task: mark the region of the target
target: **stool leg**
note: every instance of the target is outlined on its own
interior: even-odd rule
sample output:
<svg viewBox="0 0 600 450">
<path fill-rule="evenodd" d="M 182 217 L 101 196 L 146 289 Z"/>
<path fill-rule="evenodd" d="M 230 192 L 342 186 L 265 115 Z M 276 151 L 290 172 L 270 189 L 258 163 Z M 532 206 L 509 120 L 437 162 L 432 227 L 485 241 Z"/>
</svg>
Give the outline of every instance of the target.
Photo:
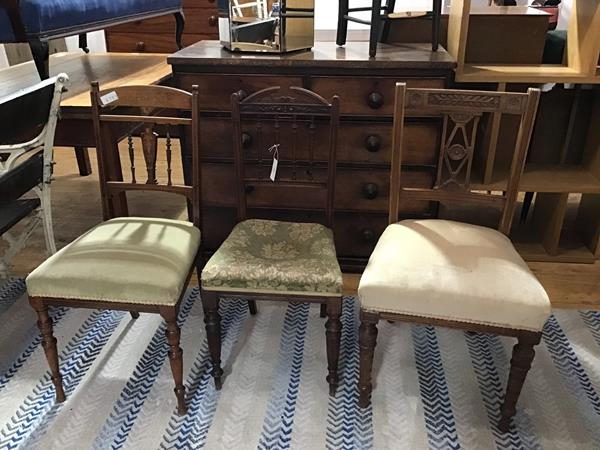
<svg viewBox="0 0 600 450">
<path fill-rule="evenodd" d="M 166 328 L 165 333 L 169 347 L 168 354 L 175 386 L 174 390 L 177 400 L 177 412 L 179 416 L 184 415 L 187 411 L 187 407 L 185 401 L 185 388 L 183 384 L 183 353 L 180 344 L 180 329 L 177 323 L 177 309 L 173 308 L 165 308 L 160 311 L 161 315 L 166 322 Z"/>
<path fill-rule="evenodd" d="M 439 36 L 441 16 L 442 0 L 433 0 L 433 7 L 432 30 L 432 51 L 437 51 L 439 46 Z"/>
<path fill-rule="evenodd" d="M 212 373 L 216 389 L 220 390 L 222 386 L 222 379 L 223 371 L 221 367 L 221 339 L 220 316 L 218 311 L 219 301 L 217 292 L 209 291 L 202 291 L 201 294 L 205 317 L 205 324 L 209 349 L 213 367 Z"/>
<path fill-rule="evenodd" d="M 381 6 L 381 0 L 374 0 L 371 18 L 371 24 L 369 46 L 369 53 L 370 57 L 376 56 L 377 49 L 377 45 L 381 38 L 382 25 Z"/>
<path fill-rule="evenodd" d="M 384 43 L 388 42 L 389 34 L 391 26 L 391 20 L 387 19 L 384 22 L 382 34 L 381 39 L 380 41 Z M 388 0 L 387 3 L 386 14 L 390 14 L 394 12 L 395 6 L 395 0 Z"/>
<path fill-rule="evenodd" d="M 349 0 L 339 0 L 338 22 L 337 35 L 336 41 L 337 45 L 343 46 L 346 42 L 347 35 L 348 21 L 345 17 L 348 13 L 349 5 Z"/>
<path fill-rule="evenodd" d="M 340 320 L 342 304 L 342 298 L 328 300 L 326 305 L 328 318 L 325 325 L 326 329 L 326 341 L 328 364 L 328 372 L 327 381 L 329 384 L 329 395 L 334 396 L 339 382 L 338 373 L 338 368 L 341 334 L 342 325 Z"/>
<path fill-rule="evenodd" d="M 181 12 L 174 13 L 174 15 L 176 23 L 176 44 L 179 50 L 183 48 L 182 39 L 183 34 L 185 26 L 185 18 L 183 14 L 183 12 L 179 11 Z"/>
</svg>

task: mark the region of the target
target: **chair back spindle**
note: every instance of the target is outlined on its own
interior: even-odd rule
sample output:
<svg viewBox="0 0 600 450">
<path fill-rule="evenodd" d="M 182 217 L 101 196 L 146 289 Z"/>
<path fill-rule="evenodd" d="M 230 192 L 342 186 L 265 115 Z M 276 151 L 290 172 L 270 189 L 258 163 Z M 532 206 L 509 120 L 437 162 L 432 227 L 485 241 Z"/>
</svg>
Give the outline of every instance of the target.
<svg viewBox="0 0 600 450">
<path fill-rule="evenodd" d="M 322 197 L 327 225 L 331 227 L 333 222 L 333 201 L 335 190 L 337 135 L 339 123 L 339 98 L 336 96 L 329 102 L 311 91 L 298 87 L 283 88 L 279 87 L 271 87 L 244 98 L 238 92 L 232 95 L 232 111 L 238 210 L 238 220 L 245 220 L 248 216 L 247 196 L 254 188 L 291 190 L 298 191 L 297 199 L 302 195 L 315 195 L 317 199 Z M 327 160 L 315 161 L 316 141 L 319 128 L 328 128 L 327 139 Z M 243 143 L 244 129 L 255 129 L 257 147 L 255 152 L 246 151 Z M 284 209 L 293 205 L 279 205 Z"/>
<path fill-rule="evenodd" d="M 105 221 L 118 215 L 111 207 L 111 199 L 129 191 L 159 191 L 185 196 L 192 209 L 192 222 L 199 228 L 201 227 L 200 194 L 200 179 L 198 87 L 193 85 L 191 93 L 169 87 L 157 86 L 127 86 L 101 91 L 98 82 L 93 82 L 91 96 L 94 127 L 96 136 L 99 172 L 104 217 Z M 191 185 L 173 183 L 172 166 L 172 126 L 178 127 L 183 134 L 185 127 L 192 127 L 192 181 Z M 113 140 L 114 133 L 110 127 L 116 125 L 120 127 L 127 127 L 131 130 L 127 135 L 127 146 L 131 175 L 131 181 L 124 181 L 120 160 L 119 147 Z M 157 160 L 159 139 L 164 139 L 166 148 L 166 183 L 160 181 L 157 172 Z M 139 136 L 146 171 L 146 180 L 140 184 L 136 170 L 135 149 L 134 140 Z M 179 112 L 176 116 L 161 115 L 164 110 L 175 110 Z"/>
<path fill-rule="evenodd" d="M 399 219 L 400 205 L 403 199 L 428 201 L 446 205 L 454 203 L 467 204 L 484 207 L 489 206 L 500 211 L 498 230 L 507 235 L 510 231 L 518 193 L 518 189 L 533 128 L 540 94 L 540 90 L 531 88 L 525 93 L 514 93 L 479 91 L 406 88 L 405 83 L 397 83 L 394 122 L 390 192 L 389 223 L 396 223 Z M 506 189 L 499 195 L 481 188 L 473 189 L 473 164 L 475 153 L 481 145 L 477 145 L 477 134 L 484 114 L 494 114 L 518 116 L 520 120 L 518 132 L 509 170 L 506 176 Z M 431 188 L 411 188 L 402 186 L 402 148 L 404 129 L 404 121 L 406 110 L 416 114 L 439 115 L 443 120 L 442 134 L 434 182 Z"/>
</svg>

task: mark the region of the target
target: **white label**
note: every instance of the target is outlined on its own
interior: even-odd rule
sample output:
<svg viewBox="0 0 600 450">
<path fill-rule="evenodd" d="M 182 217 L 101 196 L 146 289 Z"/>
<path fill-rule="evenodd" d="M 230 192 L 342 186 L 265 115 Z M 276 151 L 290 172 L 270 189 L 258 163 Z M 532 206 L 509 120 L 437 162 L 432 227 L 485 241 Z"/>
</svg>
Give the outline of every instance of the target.
<svg viewBox="0 0 600 450">
<path fill-rule="evenodd" d="M 118 100 L 118 97 L 115 91 L 112 91 L 100 97 L 100 100 L 102 104 L 102 106 L 105 106 Z"/>
<path fill-rule="evenodd" d="M 271 170 L 270 177 L 271 181 L 275 181 L 277 169 L 278 167 L 278 160 L 277 158 L 273 158 L 272 168 Z"/>
</svg>

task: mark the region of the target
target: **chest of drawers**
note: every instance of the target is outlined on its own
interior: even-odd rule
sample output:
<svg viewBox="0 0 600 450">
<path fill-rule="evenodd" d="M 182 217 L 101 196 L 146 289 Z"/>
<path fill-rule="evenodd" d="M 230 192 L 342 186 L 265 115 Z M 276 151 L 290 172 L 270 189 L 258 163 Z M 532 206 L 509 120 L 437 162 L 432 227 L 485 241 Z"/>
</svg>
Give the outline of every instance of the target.
<svg viewBox="0 0 600 450">
<path fill-rule="evenodd" d="M 157 53 L 171 53 L 177 50 L 175 39 L 175 21 L 172 14 L 110 27 L 105 30 L 107 49 L 112 52 Z M 218 38 L 218 14 L 215 0 L 183 0 L 183 8 L 186 21 L 183 39 L 183 46 L 190 45 L 201 40 Z"/>
<path fill-rule="evenodd" d="M 342 48 L 332 43 L 317 43 L 313 51 L 278 56 L 257 54 L 247 55 L 234 54 L 222 49 L 216 41 L 202 41 L 169 57 L 168 62 L 172 65 L 176 87 L 188 90 L 196 83 L 200 89 L 200 102 L 203 112 L 200 134 L 202 159 L 204 231 L 203 240 L 208 251 L 214 250 L 226 237 L 235 223 L 235 196 L 230 101 L 231 94 L 241 90 L 248 94 L 270 86 L 303 86 L 328 99 L 337 94 L 341 100 L 341 116 L 336 184 L 334 231 L 337 249 L 343 268 L 347 270 L 363 267 L 378 238 L 387 224 L 394 87 L 396 82 L 405 82 L 411 87 L 447 87 L 451 81 L 455 62 L 443 49 L 433 54 L 427 44 L 382 46 L 375 58 L 368 59 L 368 43 L 351 43 Z M 405 184 L 417 186 L 431 185 L 433 174 L 432 168 L 439 146 L 441 123 L 435 118 L 409 117 L 406 130 L 405 159 L 409 170 L 404 178 Z M 319 220 L 322 216 L 320 199 L 310 198 L 299 199 L 280 191 L 275 198 L 272 193 L 256 189 L 249 193 L 248 201 L 254 216 L 288 220 Z M 403 205 L 403 215 L 425 217 L 432 213 L 429 203 L 410 202 Z M 259 144 L 253 128 L 245 129 L 244 144 L 249 153 L 258 152 Z M 315 148 L 315 160 L 325 162 L 327 140 L 322 138 L 322 147 Z M 184 151 L 184 168 L 189 171 L 191 164 Z"/>
</svg>

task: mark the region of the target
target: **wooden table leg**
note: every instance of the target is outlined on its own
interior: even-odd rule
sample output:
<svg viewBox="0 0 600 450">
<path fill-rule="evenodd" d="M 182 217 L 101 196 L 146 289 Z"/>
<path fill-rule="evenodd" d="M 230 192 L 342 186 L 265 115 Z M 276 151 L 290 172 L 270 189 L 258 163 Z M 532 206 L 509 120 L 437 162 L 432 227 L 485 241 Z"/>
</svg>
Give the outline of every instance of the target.
<svg viewBox="0 0 600 450">
<path fill-rule="evenodd" d="M 92 172 L 88 148 L 84 147 L 77 146 L 75 149 L 75 153 L 80 176 L 89 176 Z"/>
</svg>

